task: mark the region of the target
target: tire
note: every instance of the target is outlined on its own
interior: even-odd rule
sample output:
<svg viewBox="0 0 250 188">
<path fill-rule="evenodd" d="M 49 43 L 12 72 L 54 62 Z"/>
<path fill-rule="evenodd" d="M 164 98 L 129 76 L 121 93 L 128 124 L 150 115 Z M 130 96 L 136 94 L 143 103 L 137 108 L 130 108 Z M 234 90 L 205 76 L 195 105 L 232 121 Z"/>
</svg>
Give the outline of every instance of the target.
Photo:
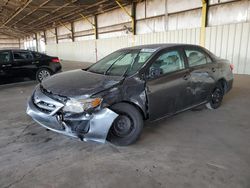
<svg viewBox="0 0 250 188">
<path fill-rule="evenodd" d="M 109 141 L 115 145 L 122 146 L 126 146 L 132 144 L 137 141 L 140 136 L 141 135 L 144 123 L 142 115 L 137 109 L 136 107 L 127 103 L 120 103 L 113 105 L 111 108 L 112 110 L 119 114 L 119 115 L 114 121 L 109 131 L 108 137 L 108 141 Z"/>
<path fill-rule="evenodd" d="M 221 106 L 224 94 L 224 92 L 223 87 L 221 83 L 218 83 L 211 94 L 210 99 L 210 100 L 207 104 L 206 102 L 206 106 L 207 108 L 212 110 L 215 109 L 219 108 Z"/>
<path fill-rule="evenodd" d="M 38 82 L 42 82 L 45 78 L 46 79 L 52 75 L 51 69 L 50 71 L 48 68 L 40 68 L 36 73 L 36 79 Z"/>
</svg>

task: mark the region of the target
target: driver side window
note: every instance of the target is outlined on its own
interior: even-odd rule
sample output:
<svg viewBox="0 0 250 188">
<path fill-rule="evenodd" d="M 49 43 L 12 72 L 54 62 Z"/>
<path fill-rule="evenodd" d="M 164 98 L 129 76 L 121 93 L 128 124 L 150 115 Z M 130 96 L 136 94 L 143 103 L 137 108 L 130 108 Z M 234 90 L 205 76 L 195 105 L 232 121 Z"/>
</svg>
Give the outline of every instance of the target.
<svg viewBox="0 0 250 188">
<path fill-rule="evenodd" d="M 166 52 L 159 56 L 151 66 L 149 70 L 149 73 L 151 78 L 160 76 L 161 75 L 173 72 L 184 69 L 185 67 L 183 58 L 181 56 L 177 50 L 173 51 L 170 51 Z"/>
<path fill-rule="evenodd" d="M 28 60 L 32 59 L 32 55 L 28 52 L 16 51 L 18 52 L 13 52 L 14 59 L 17 60 Z"/>
<path fill-rule="evenodd" d="M 10 61 L 10 54 L 7 50 L 6 52 L 0 52 L 0 63 L 9 63 Z"/>
</svg>

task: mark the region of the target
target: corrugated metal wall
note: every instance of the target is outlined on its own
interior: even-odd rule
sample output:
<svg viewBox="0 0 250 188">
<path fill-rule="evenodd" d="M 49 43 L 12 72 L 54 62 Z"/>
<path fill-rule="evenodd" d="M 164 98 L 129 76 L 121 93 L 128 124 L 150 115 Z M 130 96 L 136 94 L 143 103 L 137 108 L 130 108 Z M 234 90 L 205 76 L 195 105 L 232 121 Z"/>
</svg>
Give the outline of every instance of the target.
<svg viewBox="0 0 250 188">
<path fill-rule="evenodd" d="M 112 52 L 118 49 L 135 45 L 149 44 L 154 43 L 178 43 L 199 44 L 200 34 L 200 28 L 196 28 L 192 29 L 186 29 L 173 31 L 145 34 L 133 36 L 128 36 L 111 38 L 95 40 L 90 40 L 57 44 L 48 44 L 46 47 L 46 51 L 50 54 L 59 56 L 61 59 L 78 61 L 95 62 L 97 56 L 98 60 L 99 59 Z M 210 27 L 206 28 L 206 41 L 205 45 L 207 49 L 216 54 L 216 55 L 229 60 L 234 64 L 235 70 L 234 68 L 235 73 L 242 74 L 250 74 L 250 47 L 248 47 L 249 41 L 250 23 L 237 23 L 239 24 L 234 24 Z"/>
<path fill-rule="evenodd" d="M 249 43 L 250 23 L 237 23 L 239 24 L 234 24 L 218 26 L 214 27 L 208 27 L 206 30 L 206 38 L 205 47 L 218 56 L 229 60 L 234 64 L 234 72 L 240 74 L 250 74 L 250 48 Z"/>
<path fill-rule="evenodd" d="M 91 62 L 96 62 L 96 56 L 98 60 L 112 52 L 119 49 L 136 45 L 150 44 L 155 43 L 180 43 L 199 44 L 199 37 L 200 31 L 199 27 L 194 29 L 187 29 L 175 31 L 163 32 L 154 33 L 131 36 L 131 35 L 119 37 L 110 38 L 94 40 L 88 40 L 72 42 L 66 42 L 57 44 L 51 43 L 46 46 L 46 50 L 47 54 L 57 56 L 64 60 L 80 61 Z"/>
<path fill-rule="evenodd" d="M 195 44 L 199 44 L 200 29 L 199 28 L 195 28 L 193 29 L 189 29 L 179 30 L 175 31 L 161 32 L 131 36 L 119 37 L 113 38 L 101 39 L 97 40 L 97 55 L 98 59 L 99 59 L 118 49 L 126 47 L 130 47 L 130 46 L 147 44 L 160 43 L 184 43 Z"/>
</svg>

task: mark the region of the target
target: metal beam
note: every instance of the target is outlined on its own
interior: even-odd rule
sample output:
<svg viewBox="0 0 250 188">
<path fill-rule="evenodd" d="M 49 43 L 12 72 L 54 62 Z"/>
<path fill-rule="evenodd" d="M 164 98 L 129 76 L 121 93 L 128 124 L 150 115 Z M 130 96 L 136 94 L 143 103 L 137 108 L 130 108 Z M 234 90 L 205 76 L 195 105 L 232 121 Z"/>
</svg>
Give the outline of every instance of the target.
<svg viewBox="0 0 250 188">
<path fill-rule="evenodd" d="M 50 29 L 46 30 L 48 31 L 52 34 L 54 35 L 52 36 L 56 36 L 55 32 L 54 34 Z"/>
<path fill-rule="evenodd" d="M 75 6 L 76 8 L 72 10 L 64 12 L 60 14 L 60 13 L 55 16 L 54 16 L 48 20 L 49 19 L 41 21 L 37 24 L 35 24 L 35 27 L 41 26 L 42 28 L 44 24 L 48 25 L 49 23 L 56 22 L 60 21 L 63 18 L 67 16 L 67 17 L 73 15 L 77 15 L 82 12 L 83 12 L 83 9 L 78 7 L 79 6 Z M 99 1 L 99 2 L 92 5 L 89 5 L 85 10 L 85 11 L 91 8 L 99 5 L 103 3 L 107 2 L 107 0 L 103 0 Z M 27 23 L 26 25 L 22 24 L 24 25 L 19 28 L 22 28 L 27 27 Z M 53 14 L 53 13 L 55 10 L 51 13 L 47 13 L 49 14 Z M 39 18 L 37 19 L 39 20 L 43 18 L 41 17 Z M 64 21 L 63 21 L 64 23 L 66 22 Z M 65 8 L 67 7 L 62 7 Z M 36 20 L 32 21 L 33 22 Z M 57 11 L 59 11 L 58 9 Z"/>
<path fill-rule="evenodd" d="M 94 16 L 94 24 L 93 22 L 89 20 L 89 18 L 80 13 L 79 15 L 85 20 L 92 25 L 94 29 L 95 39 L 98 39 L 98 35 L 97 20 L 97 15 Z"/>
<path fill-rule="evenodd" d="M 38 24 L 35 24 L 33 28 L 27 30 L 28 32 L 32 32 L 42 30 L 53 27 L 54 26 L 50 26 L 52 25 L 50 24 L 58 22 L 57 23 L 63 19 L 62 23 L 70 22 L 68 23 L 75 21 L 75 20 L 79 20 L 79 18 L 75 17 L 84 11 L 83 10 L 78 8 L 76 9 L 78 10 L 72 10 L 68 12 L 64 12 L 61 14 L 57 14 L 57 15 L 52 17 L 51 19 L 42 21 Z M 85 9 L 84 15 L 87 11 L 88 16 L 92 14 L 87 10 L 90 9 L 91 7 L 95 7 L 99 5 L 105 3 L 103 2 L 107 2 L 107 0 L 100 0 L 102 1 L 97 1 L 99 2 L 92 5 L 91 5 L 87 7 L 89 8 Z M 108 2 L 108 4 L 105 4 L 105 6 L 103 8 L 111 5 L 111 2 Z M 26 27 L 27 29 L 27 25 L 23 24 L 20 28 Z M 111 8 L 113 9 L 106 9 L 105 12 L 109 10 L 112 10 L 116 8 L 116 7 Z M 78 7 L 75 5 L 74 5 L 74 6 Z M 68 19 L 65 18 L 68 17 Z M 93 24 L 92 22 L 91 26 Z"/>
<path fill-rule="evenodd" d="M 37 19 L 29 23 L 28 25 L 30 25 L 48 16 L 64 8 L 65 7 L 78 1 L 79 0 L 72 0 L 72 1 L 61 6 L 54 10 L 50 13 L 45 14 Z"/>
<path fill-rule="evenodd" d="M 96 27 L 94 22 L 93 24 L 89 19 L 89 18 L 80 13 L 79 15 L 88 22 L 94 27 Z"/>
<path fill-rule="evenodd" d="M 200 45 L 204 47 L 205 45 L 206 29 L 207 25 L 207 21 L 208 5 L 208 0 L 201 0 L 202 2 L 202 13 L 201 26 L 200 41 Z"/>
<path fill-rule="evenodd" d="M 59 24 L 64 27 L 69 31 L 72 32 L 72 31 L 69 27 L 65 26 L 67 25 L 59 21 Z"/>
<path fill-rule="evenodd" d="M 130 14 L 124 6 L 117 0 L 114 1 L 118 4 L 118 5 L 131 19 L 132 33 L 135 34 L 135 15 Z M 133 12 L 136 13 L 134 12 L 135 10 L 135 8 L 132 7 L 132 9 L 134 9 L 134 11 L 132 10 L 132 14 Z"/>
<path fill-rule="evenodd" d="M 27 14 L 9 26 L 11 26 L 16 24 L 28 16 L 32 14 L 40 8 L 42 7 L 51 1 L 52 0 L 48 0 L 44 2 L 38 6 L 38 7 L 31 11 Z"/>
<path fill-rule="evenodd" d="M 19 38 L 19 36 L 17 36 L 17 35 L 12 33 L 11 35 L 11 33 L 7 33 L 0 31 L 1 34 L 9 36 L 15 38 Z"/>
<path fill-rule="evenodd" d="M 15 29 L 9 28 L 11 27 L 4 26 L 1 28 L 0 29 L 8 30 L 6 31 L 13 33 L 17 35 L 23 36 L 28 35 L 28 34 L 22 31 Z"/>
<path fill-rule="evenodd" d="M 15 11 L 13 15 L 6 20 L 2 25 L 1 27 L 6 25 L 7 24 L 21 12 L 32 2 L 32 0 L 28 0 L 22 7 L 18 8 L 19 9 Z"/>
</svg>

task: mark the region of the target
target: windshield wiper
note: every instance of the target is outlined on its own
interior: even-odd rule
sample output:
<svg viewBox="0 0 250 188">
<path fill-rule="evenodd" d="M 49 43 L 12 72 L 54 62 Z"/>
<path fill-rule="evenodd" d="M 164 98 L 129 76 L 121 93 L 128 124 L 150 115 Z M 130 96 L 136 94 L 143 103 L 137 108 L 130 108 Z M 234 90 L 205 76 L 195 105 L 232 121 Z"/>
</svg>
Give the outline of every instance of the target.
<svg viewBox="0 0 250 188">
<path fill-rule="evenodd" d="M 104 75 L 107 75 L 108 72 L 118 60 L 122 59 L 123 57 L 129 53 L 130 52 L 126 53 L 112 63 L 108 69 L 104 72 Z"/>
</svg>

